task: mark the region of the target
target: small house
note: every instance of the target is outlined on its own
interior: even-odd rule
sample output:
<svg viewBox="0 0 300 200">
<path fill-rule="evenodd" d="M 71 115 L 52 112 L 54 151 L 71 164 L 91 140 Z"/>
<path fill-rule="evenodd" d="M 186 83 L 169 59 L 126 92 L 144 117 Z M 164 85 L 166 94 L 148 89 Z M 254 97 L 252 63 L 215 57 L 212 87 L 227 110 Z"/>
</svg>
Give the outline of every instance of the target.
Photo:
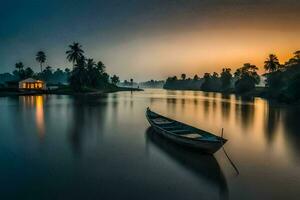
<svg viewBox="0 0 300 200">
<path fill-rule="evenodd" d="M 19 82 L 19 89 L 32 90 L 45 90 L 46 88 L 46 84 L 45 82 L 40 80 L 36 80 L 32 78 L 28 78 Z"/>
</svg>

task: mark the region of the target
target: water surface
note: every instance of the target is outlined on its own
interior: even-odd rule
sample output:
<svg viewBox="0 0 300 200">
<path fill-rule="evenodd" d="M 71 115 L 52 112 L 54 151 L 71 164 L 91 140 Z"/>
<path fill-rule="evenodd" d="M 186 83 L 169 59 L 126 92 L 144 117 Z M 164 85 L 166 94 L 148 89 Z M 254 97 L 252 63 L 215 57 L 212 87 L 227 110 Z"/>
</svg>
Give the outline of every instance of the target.
<svg viewBox="0 0 300 200">
<path fill-rule="evenodd" d="M 142 92 L 122 92 L 109 94 L 98 97 L 42 96 L 0 97 L 0 169 L 1 199 L 299 199 L 300 171 L 300 144 L 299 121 L 300 108 L 271 105 L 267 101 L 259 98 L 245 99 L 232 95 L 187 91 L 149 90 Z M 151 130 L 144 114 L 147 106 L 160 113 L 219 135 L 223 127 L 228 141 L 224 147 L 239 168 L 240 174 L 238 177 L 221 150 L 214 157 L 192 152 L 174 145 Z"/>
</svg>

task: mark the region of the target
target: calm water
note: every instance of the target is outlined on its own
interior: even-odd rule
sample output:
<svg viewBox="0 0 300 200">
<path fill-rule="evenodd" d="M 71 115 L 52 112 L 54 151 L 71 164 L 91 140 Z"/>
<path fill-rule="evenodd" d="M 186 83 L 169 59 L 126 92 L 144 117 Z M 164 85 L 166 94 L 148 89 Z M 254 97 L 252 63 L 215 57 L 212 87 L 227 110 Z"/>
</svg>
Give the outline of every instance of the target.
<svg viewBox="0 0 300 200">
<path fill-rule="evenodd" d="M 147 91 L 134 93 L 124 92 L 109 94 L 101 97 L 85 98 L 62 96 L 0 97 L 0 199 L 152 199 L 295 199 L 299 199 L 300 191 L 300 109 L 296 107 L 290 108 L 269 105 L 267 101 L 258 98 L 252 99 L 242 99 L 233 95 L 226 96 L 221 94 L 186 91 L 145 90 Z M 230 140 L 226 143 L 225 148 L 240 170 L 240 175 L 236 176 L 235 172 L 221 150 L 213 157 L 185 150 L 176 146 L 155 134 L 149 127 L 144 114 L 147 106 L 163 114 L 219 135 L 223 126 L 225 133 L 225 137 Z"/>
</svg>

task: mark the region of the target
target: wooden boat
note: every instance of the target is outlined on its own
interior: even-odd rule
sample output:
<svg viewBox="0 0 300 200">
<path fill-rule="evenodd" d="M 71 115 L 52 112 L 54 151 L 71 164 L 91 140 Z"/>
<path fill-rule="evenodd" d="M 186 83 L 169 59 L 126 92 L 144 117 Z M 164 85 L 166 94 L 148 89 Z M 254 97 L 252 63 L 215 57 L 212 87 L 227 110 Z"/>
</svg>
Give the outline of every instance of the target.
<svg viewBox="0 0 300 200">
<path fill-rule="evenodd" d="M 212 154 L 219 150 L 227 141 L 227 140 L 223 138 L 210 133 L 205 131 L 188 125 L 183 123 L 163 116 L 154 112 L 147 108 L 146 112 L 146 116 L 150 124 L 154 130 L 170 140 L 174 142 L 183 146 L 199 150 L 205 153 Z"/>
</svg>

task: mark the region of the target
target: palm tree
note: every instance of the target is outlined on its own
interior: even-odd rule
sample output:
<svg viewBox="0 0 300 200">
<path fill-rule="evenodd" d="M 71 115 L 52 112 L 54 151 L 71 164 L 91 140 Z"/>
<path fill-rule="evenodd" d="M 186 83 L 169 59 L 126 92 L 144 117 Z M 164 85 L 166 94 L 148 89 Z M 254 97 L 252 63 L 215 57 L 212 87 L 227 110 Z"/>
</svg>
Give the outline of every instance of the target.
<svg viewBox="0 0 300 200">
<path fill-rule="evenodd" d="M 98 75 L 96 71 L 95 65 L 96 65 L 94 60 L 90 58 L 86 60 L 86 72 L 88 84 L 90 86 L 95 87 L 97 82 L 97 77 L 98 79 L 97 75 Z"/>
<path fill-rule="evenodd" d="M 39 51 L 38 53 L 37 51 L 36 57 L 36 61 L 40 63 L 40 68 L 42 73 L 42 68 L 43 62 L 44 64 L 46 60 L 46 56 L 44 52 L 43 51 Z"/>
<path fill-rule="evenodd" d="M 103 74 L 105 72 L 105 68 L 106 68 L 104 64 L 100 61 L 96 64 L 96 66 L 97 70 L 101 73 L 99 74 Z"/>
<path fill-rule="evenodd" d="M 278 59 L 276 55 L 272 54 L 271 53 L 265 62 L 264 61 L 265 65 L 264 66 L 265 70 L 269 71 L 270 72 L 274 72 L 278 70 L 280 66 L 279 60 Z"/>
<path fill-rule="evenodd" d="M 75 90 L 77 91 L 81 91 L 84 87 L 86 87 L 88 82 L 87 79 L 86 63 L 86 59 L 82 56 L 82 57 L 78 59 L 75 65 L 76 66 L 72 71 L 69 77 L 70 86 Z"/>
<path fill-rule="evenodd" d="M 68 46 L 70 49 L 66 51 L 67 57 L 67 59 L 68 61 L 73 63 L 73 67 L 74 69 L 75 63 L 77 64 L 78 62 L 83 56 L 84 51 L 81 48 L 83 47 L 78 43 L 73 42 L 73 44 Z"/>
<path fill-rule="evenodd" d="M 18 62 L 20 63 L 16 63 L 15 66 L 15 67 L 18 71 L 19 73 L 24 67 L 24 66 L 22 62 Z"/>
<path fill-rule="evenodd" d="M 96 65 L 94 60 L 91 58 L 90 58 L 86 60 L 86 64 L 88 69 L 90 69 L 94 67 Z"/>
</svg>

